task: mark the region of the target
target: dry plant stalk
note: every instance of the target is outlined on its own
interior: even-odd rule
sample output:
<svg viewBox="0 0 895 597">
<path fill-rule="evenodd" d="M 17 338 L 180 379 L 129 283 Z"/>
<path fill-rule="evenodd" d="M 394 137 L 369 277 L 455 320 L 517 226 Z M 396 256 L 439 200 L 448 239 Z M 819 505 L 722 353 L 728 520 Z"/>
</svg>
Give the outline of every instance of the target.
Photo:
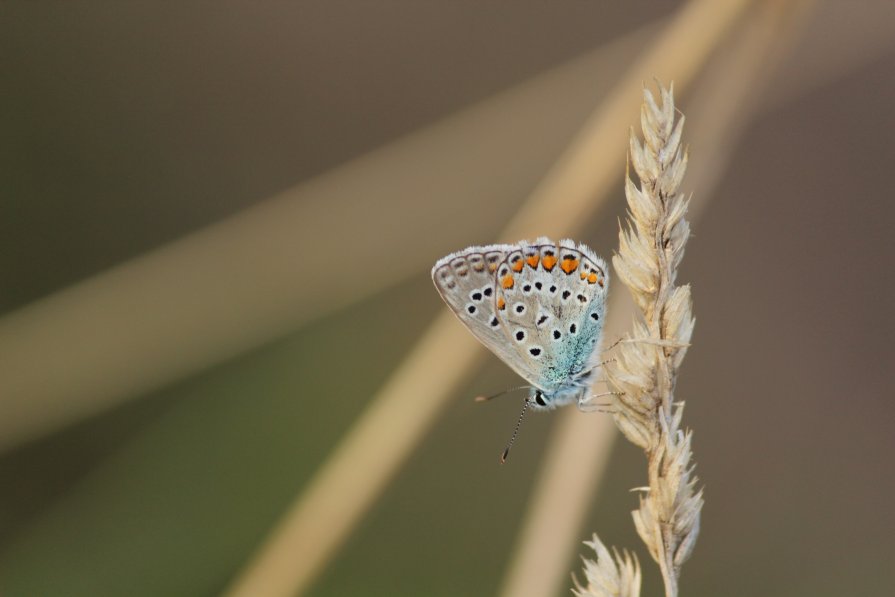
<svg viewBox="0 0 895 597">
<path fill-rule="evenodd" d="M 649 485 L 640 496 L 640 507 L 632 513 L 636 529 L 661 570 L 667 597 L 677 597 L 680 568 L 690 555 L 699 532 L 702 491 L 697 489 L 691 458 L 691 432 L 680 429 L 684 403 L 675 403 L 673 396 L 678 369 L 684 357 L 694 326 L 689 285 L 675 286 L 676 273 L 691 229 L 685 217 L 690 200 L 678 191 L 687 166 L 687 152 L 680 146 L 684 117 L 676 120 L 672 89 L 660 88 L 662 105 L 657 105 L 651 91 L 644 89 L 641 119 L 643 143 L 630 131 L 630 161 L 640 181 L 639 189 L 628 173 L 625 190 L 629 209 L 626 229 L 621 230 L 619 250 L 612 260 L 619 278 L 628 287 L 642 316 L 619 347 L 615 360 L 606 366 L 605 376 L 614 393 L 613 417 L 624 436 L 647 452 Z M 597 555 L 596 562 L 584 561 L 588 586 L 575 588 L 578 596 L 639 596 L 640 575 L 636 560 L 615 553 L 613 558 L 595 536 L 591 544 Z"/>
</svg>

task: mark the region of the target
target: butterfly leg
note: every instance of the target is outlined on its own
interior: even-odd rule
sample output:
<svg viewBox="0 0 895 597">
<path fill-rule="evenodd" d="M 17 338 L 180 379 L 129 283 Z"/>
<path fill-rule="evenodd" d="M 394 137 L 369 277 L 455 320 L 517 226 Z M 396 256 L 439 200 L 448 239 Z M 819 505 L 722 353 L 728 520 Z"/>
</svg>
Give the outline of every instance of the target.
<svg viewBox="0 0 895 597">
<path fill-rule="evenodd" d="M 591 402 L 596 399 L 607 396 L 620 396 L 624 393 L 610 391 L 587 396 L 583 396 L 578 400 L 577 405 L 580 411 L 588 413 L 593 412 L 598 412 L 612 414 L 614 411 L 611 403 L 605 404 L 599 404 Z"/>
</svg>

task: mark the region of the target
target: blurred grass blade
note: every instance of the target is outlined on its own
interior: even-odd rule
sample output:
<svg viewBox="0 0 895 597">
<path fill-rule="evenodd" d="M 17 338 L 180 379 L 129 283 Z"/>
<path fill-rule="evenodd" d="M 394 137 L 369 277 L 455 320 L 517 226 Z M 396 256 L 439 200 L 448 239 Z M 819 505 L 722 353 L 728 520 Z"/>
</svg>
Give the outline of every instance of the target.
<svg viewBox="0 0 895 597">
<path fill-rule="evenodd" d="M 431 265 L 431 249 L 446 253 L 460 243 L 488 237 L 536 181 L 543 164 L 554 160 L 600 96 L 649 32 L 651 26 L 598 49 L 289 190 L 250 209 L 0 318 L 0 451 L 75 422 L 262 345 L 311 320 L 355 302 Z M 327 263 L 352 264 L 360 255 L 363 266 L 349 269 L 325 267 Z M 543 110 L 561 95 L 564 109 Z M 432 221 L 433 226 L 406 226 L 407 222 Z M 478 218 L 464 217 L 475 208 Z M 425 252 L 406 247 L 427 247 Z"/>
<path fill-rule="evenodd" d="M 234 597 L 294 595 L 307 588 L 387 481 L 383 477 L 356 479 L 352 472 L 359 461 L 374 467 L 369 458 L 379 459 L 374 469 L 385 476 L 396 470 L 455 385 L 463 379 L 480 350 L 474 350 L 450 314 L 444 312 L 387 385 L 380 391 L 331 459 L 327 461 L 247 568 L 236 580 L 227 595 Z M 637 118 L 642 82 L 658 73 L 674 79 L 679 89 L 685 89 L 745 7 L 745 0 L 719 3 L 708 0 L 694 0 L 681 10 L 595 112 L 501 236 L 510 241 L 540 235 L 562 236 L 580 229 L 606 199 L 608 191 L 619 178 L 624 162 L 624 145 L 628 124 Z M 381 418 L 383 410 L 420 409 L 412 403 L 422 400 L 434 402 L 423 411 L 428 415 L 396 427 Z M 432 370 L 410 370 L 423 363 L 432 363 Z M 383 451 L 382 441 L 396 449 Z M 442 366 L 443 361 L 454 364 L 454 369 Z M 465 352 L 462 362 L 454 355 Z M 431 383 L 436 378 L 442 387 Z"/>
<path fill-rule="evenodd" d="M 609 415 L 590 422 L 571 410 L 560 413 L 561 420 L 552 435 L 519 539 L 500 594 L 505 597 L 529 597 L 565 594 L 570 565 L 577 546 L 590 535 L 581 526 L 596 491 L 615 430 Z M 694 190 L 688 218 L 695 222 L 711 199 L 713 190 L 727 167 L 738 140 L 757 104 L 772 69 L 792 45 L 795 31 L 805 20 L 807 3 L 801 2 L 794 6 L 765 5 L 749 14 L 742 27 L 713 61 L 694 89 L 687 108 L 690 146 L 694 148 L 688 167 L 688 188 Z M 615 292 L 608 313 L 606 338 L 621 337 L 625 323 L 632 320 L 634 310 L 627 294 Z"/>
<path fill-rule="evenodd" d="M 892 3 L 875 0 L 855 0 L 851 2 L 820 2 L 811 13 L 811 18 L 799 40 L 799 45 L 776 74 L 770 84 L 761 110 L 772 110 L 810 95 L 859 69 L 895 49 L 895 21 Z"/>
<path fill-rule="evenodd" d="M 453 395 L 462 379 L 455 372 L 469 370 L 482 355 L 478 345 L 454 320 L 452 315 L 444 314 L 438 317 L 414 350 L 394 374 L 312 480 L 311 486 L 269 539 L 260 561 L 230 589 L 229 595 L 289 595 L 315 577 L 342 537 L 348 534 L 364 513 L 372 496 L 380 494 L 406 456 L 421 439 L 447 398 Z"/>
<path fill-rule="evenodd" d="M 619 169 L 614 167 L 624 163 L 624 149 L 629 125 L 639 114 L 639 108 L 630 106 L 630 98 L 638 95 L 644 82 L 662 73 L 663 77 L 674 80 L 679 90 L 685 90 L 747 5 L 750 0 L 731 0 L 727 2 L 713 2 L 709 0 L 692 0 L 681 9 L 627 73 L 585 125 L 504 232 L 503 239 L 511 242 L 535 234 L 562 236 L 581 229 L 583 216 L 592 214 L 594 208 L 588 205 L 596 194 L 605 192 L 619 180 Z"/>
</svg>

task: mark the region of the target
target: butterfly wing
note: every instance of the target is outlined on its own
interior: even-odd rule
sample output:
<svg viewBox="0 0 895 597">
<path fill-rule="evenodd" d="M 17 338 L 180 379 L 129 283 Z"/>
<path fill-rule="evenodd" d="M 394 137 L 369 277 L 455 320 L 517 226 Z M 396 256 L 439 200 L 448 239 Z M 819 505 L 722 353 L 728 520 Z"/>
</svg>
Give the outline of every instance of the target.
<svg viewBox="0 0 895 597">
<path fill-rule="evenodd" d="M 571 378 L 587 368 L 601 336 L 608 281 L 606 264 L 585 245 L 566 240 L 556 243 L 546 238 L 540 238 L 533 243 L 523 242 L 513 245 L 494 245 L 468 248 L 440 259 L 432 269 L 433 281 L 446 303 L 474 336 L 528 382 L 546 391 L 557 391 L 570 384 Z"/>
<path fill-rule="evenodd" d="M 522 375 L 542 389 L 555 392 L 570 384 L 570 380 L 587 369 L 601 337 L 608 285 L 606 263 L 585 245 L 566 240 L 555 243 L 544 237 L 532 243 L 522 243 L 507 252 L 506 260 L 498 266 L 496 293 L 500 322 L 510 337 L 508 350 L 516 354 L 509 362 L 521 362 L 531 377 Z"/>
<path fill-rule="evenodd" d="M 507 325 L 502 311 L 498 309 L 496 271 L 505 262 L 508 253 L 517 249 L 517 245 L 491 245 L 471 247 L 449 255 L 439 260 L 432 269 L 432 278 L 437 289 L 446 303 L 458 318 L 479 341 L 530 383 L 535 383 L 538 376 L 536 368 L 528 367 L 520 358 L 520 353 L 512 343 L 507 332 Z"/>
</svg>

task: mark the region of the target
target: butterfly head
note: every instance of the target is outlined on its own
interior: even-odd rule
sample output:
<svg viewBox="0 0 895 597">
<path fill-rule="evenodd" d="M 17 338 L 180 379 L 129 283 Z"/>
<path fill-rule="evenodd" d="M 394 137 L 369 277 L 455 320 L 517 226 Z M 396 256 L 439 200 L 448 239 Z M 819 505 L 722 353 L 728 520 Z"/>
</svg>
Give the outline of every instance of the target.
<svg viewBox="0 0 895 597">
<path fill-rule="evenodd" d="M 552 391 L 544 390 L 536 388 L 532 388 L 528 397 L 529 407 L 535 411 L 548 411 L 559 407 L 578 402 L 580 398 L 586 391 L 586 387 L 572 385 Z"/>
</svg>

